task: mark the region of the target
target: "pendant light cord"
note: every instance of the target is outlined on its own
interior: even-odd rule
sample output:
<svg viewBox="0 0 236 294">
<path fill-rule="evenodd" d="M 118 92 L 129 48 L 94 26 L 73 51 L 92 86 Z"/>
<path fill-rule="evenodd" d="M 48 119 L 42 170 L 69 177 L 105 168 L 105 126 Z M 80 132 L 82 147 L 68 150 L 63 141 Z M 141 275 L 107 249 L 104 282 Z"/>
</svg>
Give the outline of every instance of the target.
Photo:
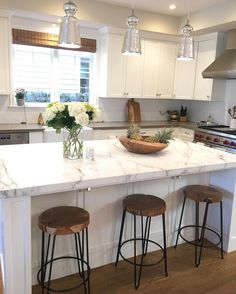
<svg viewBox="0 0 236 294">
<path fill-rule="evenodd" d="M 189 24 L 189 0 L 187 0 L 187 24 Z"/>
</svg>

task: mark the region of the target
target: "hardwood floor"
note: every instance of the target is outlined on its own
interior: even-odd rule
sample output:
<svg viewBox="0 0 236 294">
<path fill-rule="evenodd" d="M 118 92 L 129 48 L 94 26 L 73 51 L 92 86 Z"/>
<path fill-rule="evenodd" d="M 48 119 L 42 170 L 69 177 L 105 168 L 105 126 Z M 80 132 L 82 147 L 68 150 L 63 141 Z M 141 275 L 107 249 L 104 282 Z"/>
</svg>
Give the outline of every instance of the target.
<svg viewBox="0 0 236 294">
<path fill-rule="evenodd" d="M 133 267 L 129 264 L 123 261 L 119 262 L 117 268 L 112 264 L 108 265 L 92 270 L 91 275 L 91 294 L 152 294 L 203 294 L 236 294 L 236 252 L 224 255 L 224 260 L 221 259 L 219 250 L 214 248 L 204 249 L 201 264 L 199 268 L 194 267 L 194 248 L 188 244 L 178 245 L 176 251 L 173 247 L 168 249 L 168 266 L 169 276 L 165 278 L 163 263 L 150 267 L 145 267 L 142 273 L 141 284 L 138 290 L 135 290 L 133 286 Z M 76 283 L 76 276 L 70 276 L 65 278 L 56 280 L 54 286 L 70 287 Z M 83 288 L 81 288 L 67 293 L 76 294 L 84 294 Z M 41 294 L 41 290 L 38 286 L 34 286 L 32 294 Z M 153 260 L 159 253 L 149 253 L 147 258 Z"/>
</svg>

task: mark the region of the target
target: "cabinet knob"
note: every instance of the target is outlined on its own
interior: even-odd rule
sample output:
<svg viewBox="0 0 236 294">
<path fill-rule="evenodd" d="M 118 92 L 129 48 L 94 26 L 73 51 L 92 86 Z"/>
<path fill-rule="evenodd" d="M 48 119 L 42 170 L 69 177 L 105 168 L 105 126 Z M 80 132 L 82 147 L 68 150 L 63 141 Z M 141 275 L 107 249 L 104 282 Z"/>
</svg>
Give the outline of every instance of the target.
<svg viewBox="0 0 236 294">
<path fill-rule="evenodd" d="M 209 95 L 205 96 L 208 98 L 206 99 L 210 99 L 210 96 Z"/>
<path fill-rule="evenodd" d="M 161 97 L 161 93 L 159 93 L 159 97 Z"/>
<path fill-rule="evenodd" d="M 129 94 L 127 91 L 126 95 L 128 96 Z"/>
<path fill-rule="evenodd" d="M 160 96 L 158 95 L 160 94 L 156 93 L 156 97 Z"/>
</svg>

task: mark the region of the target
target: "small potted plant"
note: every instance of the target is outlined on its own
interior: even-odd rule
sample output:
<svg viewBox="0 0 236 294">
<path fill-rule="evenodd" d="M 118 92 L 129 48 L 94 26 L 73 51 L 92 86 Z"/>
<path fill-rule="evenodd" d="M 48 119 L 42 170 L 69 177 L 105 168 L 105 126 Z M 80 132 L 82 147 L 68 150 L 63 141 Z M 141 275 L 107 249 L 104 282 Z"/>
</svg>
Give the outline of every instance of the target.
<svg viewBox="0 0 236 294">
<path fill-rule="evenodd" d="M 25 89 L 21 88 L 17 88 L 15 91 L 15 96 L 17 104 L 17 106 L 23 106 L 25 101 L 25 96 L 27 92 Z"/>
</svg>

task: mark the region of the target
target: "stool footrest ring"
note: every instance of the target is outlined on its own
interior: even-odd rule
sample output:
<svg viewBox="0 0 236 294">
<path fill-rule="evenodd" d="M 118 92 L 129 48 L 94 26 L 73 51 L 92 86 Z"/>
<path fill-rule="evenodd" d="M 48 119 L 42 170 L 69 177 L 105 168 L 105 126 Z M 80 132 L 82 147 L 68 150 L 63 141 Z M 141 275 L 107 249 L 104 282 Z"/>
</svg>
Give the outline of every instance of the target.
<svg viewBox="0 0 236 294">
<path fill-rule="evenodd" d="M 157 261 L 158 262 L 146 264 L 142 264 L 142 266 L 153 266 L 158 264 L 162 262 L 165 257 L 164 250 L 164 248 L 158 243 L 152 240 L 148 239 L 136 238 L 137 239 L 132 238 L 122 242 L 120 248 L 120 253 L 119 253 L 123 260 L 124 260 L 130 264 L 134 265 L 135 263 L 129 260 L 125 257 L 124 256 L 121 251 L 122 246 L 129 242 L 134 242 L 136 239 L 136 241 L 149 242 L 156 245 L 157 246 L 161 249 L 163 254 L 162 258 Z M 136 263 L 136 266 L 141 266 L 141 264 L 140 263 Z"/>
<path fill-rule="evenodd" d="M 44 289 L 48 289 L 49 291 L 56 292 L 64 292 L 71 291 L 80 287 L 86 282 L 89 280 L 90 272 L 90 268 L 87 262 L 86 261 L 81 259 L 74 256 L 62 256 L 60 257 L 54 258 L 43 264 L 44 267 L 49 264 L 50 264 L 55 261 L 63 259 L 74 259 L 80 262 L 83 262 L 87 267 L 87 273 L 85 279 L 79 284 L 73 287 L 65 289 L 57 289 L 49 288 L 45 285 L 43 285 L 40 278 L 42 270 L 41 267 L 39 270 L 37 274 L 37 280 L 40 286 L 44 288 Z M 80 273 L 79 275 L 81 276 Z"/>
<path fill-rule="evenodd" d="M 181 227 L 181 228 L 179 232 L 179 236 L 186 242 L 192 245 L 196 246 L 201 247 L 201 246 L 201 244 L 197 244 L 196 245 L 195 240 L 191 241 L 187 240 L 182 234 L 181 231 L 186 228 L 201 228 L 202 230 L 203 226 L 199 225 L 198 226 L 194 225 L 188 225 Z M 206 227 L 205 226 L 205 230 L 210 231 L 216 235 L 219 239 L 219 241 L 218 242 L 211 245 L 203 245 L 202 247 L 207 248 L 215 247 L 219 245 L 221 242 L 221 238 L 220 234 L 217 233 L 217 232 L 210 228 Z"/>
</svg>

